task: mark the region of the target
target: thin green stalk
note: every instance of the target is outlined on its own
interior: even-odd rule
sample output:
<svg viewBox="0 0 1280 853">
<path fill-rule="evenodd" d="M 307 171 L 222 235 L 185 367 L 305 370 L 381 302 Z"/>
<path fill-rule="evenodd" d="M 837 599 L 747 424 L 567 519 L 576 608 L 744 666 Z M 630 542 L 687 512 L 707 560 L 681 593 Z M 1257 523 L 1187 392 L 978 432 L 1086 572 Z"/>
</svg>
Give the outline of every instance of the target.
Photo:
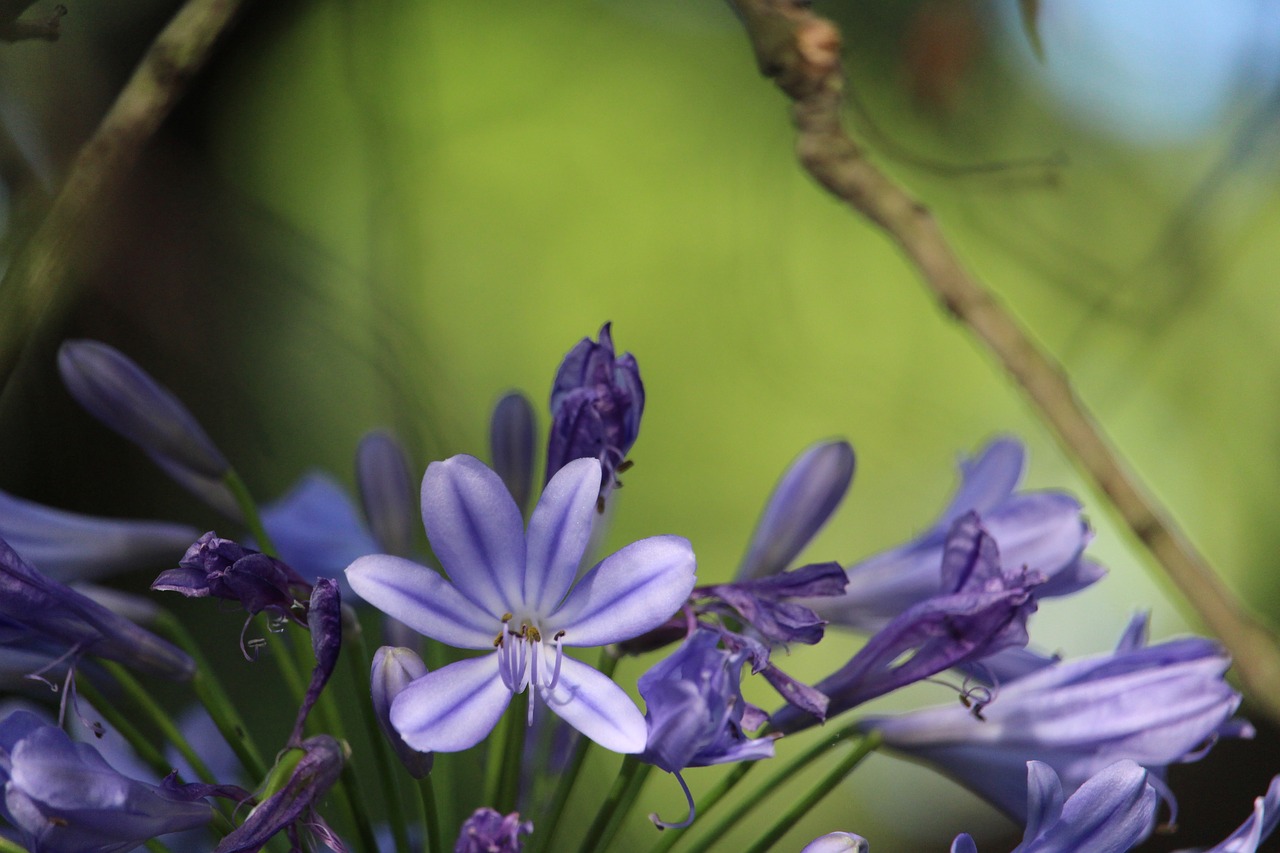
<svg viewBox="0 0 1280 853">
<path fill-rule="evenodd" d="M 233 468 L 227 474 L 224 480 L 236 501 L 244 516 L 245 523 L 257 543 L 260 550 L 270 556 L 278 558 L 279 553 L 262 523 L 257 505 L 243 480 Z"/>
<path fill-rule="evenodd" d="M 630 779 L 616 808 L 613 816 L 607 825 L 599 841 L 599 849 L 608 850 L 614 837 L 621 828 L 634 805 L 653 767 L 646 763 L 640 763 L 639 769 Z"/>
<path fill-rule="evenodd" d="M 146 714 L 169 742 L 174 746 L 187 761 L 198 776 L 206 783 L 216 784 L 217 780 L 203 760 L 190 745 L 186 738 L 173 723 L 168 713 L 156 702 L 139 682 L 121 665 L 113 661 L 101 660 L 100 663 L 118 683 L 138 708 Z"/>
<path fill-rule="evenodd" d="M 247 726 L 227 694 L 209 662 L 184 626 L 169 611 L 161 611 L 154 624 L 160 633 L 176 643 L 195 660 L 197 666 L 192 686 L 197 697 L 207 711 L 224 739 L 235 753 L 251 779 L 258 780 L 265 778 L 268 769 Z"/>
<path fill-rule="evenodd" d="M 706 815 L 753 769 L 758 765 L 758 761 L 738 763 L 731 772 L 721 779 L 714 788 L 703 797 L 700 806 L 701 816 L 705 819 Z M 664 853 L 672 848 L 686 832 L 688 828 L 672 828 L 664 831 L 663 836 L 655 846 L 651 849 L 650 853 Z"/>
<path fill-rule="evenodd" d="M 0 853 L 29 853 L 28 849 L 0 836 Z"/>
<path fill-rule="evenodd" d="M 507 723 L 493 807 L 504 814 L 515 810 L 519 788 L 521 768 L 526 734 L 529 727 L 527 718 L 528 712 L 529 692 L 538 689 L 531 684 L 527 691 L 520 693 L 515 696 L 507 713 Z"/>
<path fill-rule="evenodd" d="M 118 731 L 133 748 L 141 760 L 162 776 L 167 775 L 173 768 L 149 738 L 145 736 L 107 699 L 85 677 L 81 676 L 77 680 L 76 690 L 88 700 L 95 710 L 103 716 L 110 725 Z"/>
<path fill-rule="evenodd" d="M 880 745 L 881 738 L 878 732 L 872 732 L 864 737 L 850 753 L 801 799 L 797 801 L 775 822 L 773 826 L 748 849 L 747 853 L 765 853 L 810 810 L 841 783 L 864 759 Z M 708 844 L 718 839 L 712 838 Z"/>
<path fill-rule="evenodd" d="M 823 739 L 795 758 L 738 804 L 706 833 L 705 837 L 712 840 L 721 838 L 748 813 L 800 771 L 817 759 L 839 745 L 841 741 L 847 738 L 858 736 L 859 733 L 854 725 L 838 731 L 833 738 Z"/>
<path fill-rule="evenodd" d="M 410 849 L 405 816 L 400 789 L 396 780 L 399 775 L 394 773 L 394 759 L 387 738 L 381 728 L 371 701 L 371 692 L 360 687 L 368 682 L 371 664 L 368 658 L 362 630 L 357 624 L 354 630 L 347 632 L 345 638 L 348 648 L 347 659 L 352 680 L 357 687 L 355 692 L 366 734 L 372 747 L 376 767 L 387 808 L 388 816 L 397 850 L 401 853 L 409 853 Z"/>
<path fill-rule="evenodd" d="M 144 842 L 144 846 L 152 853 L 171 853 L 171 849 L 159 840 L 154 838 Z"/>
<path fill-rule="evenodd" d="M 619 773 L 580 845 L 578 853 L 594 853 L 599 850 L 607 827 L 609 826 L 620 803 L 633 778 L 644 765 L 634 755 L 626 755 L 623 760 Z"/>
<path fill-rule="evenodd" d="M 551 803 L 547 810 L 547 816 L 536 829 L 535 853 L 543 853 L 549 849 L 557 827 L 568 802 L 575 782 L 584 763 L 591 741 L 579 735 L 575 741 L 567 768 L 558 781 Z M 608 678 L 612 678 L 620 659 L 617 655 L 612 654 L 606 649 L 602 649 L 597 669 Z"/>
<path fill-rule="evenodd" d="M 433 783 L 429 774 L 418 781 L 423 818 L 423 831 L 427 846 L 428 853 L 445 853 L 441 838 L 441 826 Z"/>
</svg>

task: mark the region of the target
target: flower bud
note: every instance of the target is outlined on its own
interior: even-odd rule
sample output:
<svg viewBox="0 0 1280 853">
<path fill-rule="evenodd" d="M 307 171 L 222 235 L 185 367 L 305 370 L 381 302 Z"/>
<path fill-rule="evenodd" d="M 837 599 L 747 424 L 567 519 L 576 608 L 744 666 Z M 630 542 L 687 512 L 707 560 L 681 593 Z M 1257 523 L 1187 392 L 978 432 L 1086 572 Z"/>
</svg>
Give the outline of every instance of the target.
<svg viewBox="0 0 1280 853">
<path fill-rule="evenodd" d="M 407 745 L 390 721 L 390 711 L 392 702 L 410 683 L 428 672 L 427 667 L 413 651 L 405 647 L 383 646 L 375 652 L 371 672 L 371 684 L 372 702 L 378 721 L 398 757 L 412 776 L 420 779 L 430 773 L 435 753 L 418 751 Z"/>
<path fill-rule="evenodd" d="M 514 392 L 503 397 L 494 408 L 490 426 L 490 443 L 493 468 L 506 485 L 517 505 L 523 512 L 527 506 L 532 489 L 535 435 L 534 413 L 531 405 L 524 395 Z"/>
<path fill-rule="evenodd" d="M 376 541 L 383 552 L 405 557 L 412 555 L 414 531 L 420 523 L 420 512 L 416 494 L 417 490 L 410 471 L 404 450 L 390 433 L 383 431 L 371 431 L 363 437 L 357 449 L 356 470 L 359 491 L 364 513 Z"/>
</svg>

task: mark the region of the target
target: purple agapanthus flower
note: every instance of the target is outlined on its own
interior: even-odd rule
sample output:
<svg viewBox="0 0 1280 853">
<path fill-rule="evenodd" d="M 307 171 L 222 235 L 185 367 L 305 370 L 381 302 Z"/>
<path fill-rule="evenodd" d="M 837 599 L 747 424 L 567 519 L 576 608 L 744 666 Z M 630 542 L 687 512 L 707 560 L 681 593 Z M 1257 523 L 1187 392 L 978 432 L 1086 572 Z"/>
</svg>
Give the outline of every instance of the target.
<svg viewBox="0 0 1280 853">
<path fill-rule="evenodd" d="M 59 645 L 68 657 L 89 654 L 117 661 L 141 671 L 176 680 L 189 679 L 195 672 L 195 662 L 184 652 L 82 594 L 43 575 L 23 560 L 4 540 L 0 538 L 0 619 L 28 634 L 31 640 L 46 640 Z"/>
<path fill-rule="evenodd" d="M 518 812 L 504 816 L 492 808 L 483 807 L 478 809 L 464 822 L 455 845 L 454 853 L 520 853 L 524 845 L 521 836 L 531 834 L 534 828 L 531 821 L 521 821 Z"/>
<path fill-rule="evenodd" d="M 190 546 L 176 569 L 163 571 L 151 585 L 152 590 L 177 592 L 188 597 L 212 597 L 239 602 L 251 616 L 265 610 L 280 618 L 292 618 L 300 624 L 305 624 L 305 616 L 300 603 L 310 596 L 311 585 L 286 563 L 233 541 L 218 536 L 210 530 Z"/>
<path fill-rule="evenodd" d="M 0 814 L 20 832 L 25 845 L 41 853 L 123 853 L 158 835 L 206 826 L 213 814 L 202 796 L 212 792 L 210 786 L 182 786 L 170 779 L 158 786 L 124 776 L 112 768 L 92 745 L 74 742 L 58 727 L 46 724 L 33 714 L 20 710 L 0 721 L 0 782 L 4 788 Z"/>
<path fill-rule="evenodd" d="M 755 730 L 767 720 L 766 714 L 743 699 L 740 687 L 741 670 L 748 657 L 747 653 L 720 648 L 720 636 L 714 630 L 699 628 L 677 650 L 640 677 L 637 687 L 647 706 L 648 741 L 641 759 L 673 774 L 685 768 L 772 757 L 774 753 L 773 738 L 747 738 L 746 732 Z"/>
<path fill-rule="evenodd" d="M 415 484 L 404 448 L 389 431 L 373 430 L 363 436 L 358 446 L 356 456 L 356 474 L 362 508 L 378 547 L 364 553 L 382 552 L 408 557 L 414 550 L 413 543 L 418 514 L 416 505 Z"/>
<path fill-rule="evenodd" d="M 1222 842 L 1208 849 L 1182 850 L 1176 853 L 1256 853 L 1261 843 L 1271 836 L 1280 821 L 1280 776 L 1275 776 L 1271 781 L 1265 795 L 1255 799 L 1253 812 L 1240 827 Z"/>
<path fill-rule="evenodd" d="M 285 831 L 293 844 L 293 849 L 301 850 L 299 830 L 304 828 L 317 836 L 337 853 L 345 853 L 346 847 L 316 812 L 317 805 L 338 779 L 348 756 L 348 750 L 343 743 L 328 735 L 318 735 L 307 739 L 285 753 L 281 760 L 294 762 L 287 781 L 251 811 L 241 825 L 224 837 L 213 853 L 256 853 L 277 833 Z"/>
<path fill-rule="evenodd" d="M 507 486 L 519 508 L 523 511 L 528 505 L 533 483 L 536 430 L 533 407 L 526 397 L 517 391 L 504 396 L 495 406 L 490 423 L 490 446 L 493 468 Z"/>
<path fill-rule="evenodd" d="M 1004 564 L 1012 570 L 1024 567 L 1040 572 L 1046 581 L 1036 592 L 1040 599 L 1074 593 L 1101 578 L 1106 571 L 1082 555 L 1093 534 L 1081 517 L 1081 505 L 1069 495 L 1057 491 L 1015 492 L 1024 467 L 1025 451 L 1018 441 L 1006 438 L 990 442 L 978 456 L 961 464 L 961 487 L 935 524 L 915 540 L 847 567 L 849 582 L 843 597 L 806 602 L 831 623 L 872 633 L 913 605 L 938 593 L 940 586 L 939 570 L 946 538 L 956 520 L 968 512 L 976 512 L 996 542 Z"/>
<path fill-rule="evenodd" d="M 1052 767 L 1037 760 L 1027 763 L 1028 815 L 1023 840 L 1011 853 L 1125 853 L 1146 839 L 1154 829 L 1159 796 L 1149 781 L 1149 772 L 1132 761 L 1122 760 L 1104 768 L 1090 778 L 1065 800 L 1062 784 Z M 951 845 L 951 853 L 979 853 L 970 835 L 960 834 Z"/>
<path fill-rule="evenodd" d="M 830 700 L 826 712 L 830 716 L 948 669 L 983 658 L 1005 648 L 1025 646 L 1027 639 L 1026 621 L 1036 609 L 1034 592 L 1044 580 L 1036 573 L 1023 569 L 1005 573 L 995 543 L 983 528 L 975 514 L 968 513 L 956 521 L 944 548 L 941 571 L 943 592 L 917 604 L 888 623 L 840 669 L 814 686 Z M 794 731 L 820 721 L 794 705 L 773 714 L 772 725 L 783 731 Z"/>
<path fill-rule="evenodd" d="M 645 399 L 645 392 L 635 358 L 629 353 L 616 357 L 611 335 L 611 324 L 606 322 L 599 332 L 599 343 L 584 337 L 564 358 L 554 381 L 550 401 L 552 423 L 549 437 L 546 481 L 550 481 L 556 472 L 570 461 L 580 458 L 596 458 L 601 464 L 600 501 L 618 484 L 617 475 L 638 435 Z"/>
<path fill-rule="evenodd" d="M 579 459 L 564 466 L 547 485 L 531 517 L 526 534 L 520 512 L 499 476 L 474 457 L 459 456 L 430 464 L 422 484 L 422 512 L 428 537 L 448 579 L 421 565 L 386 554 L 360 557 L 346 571 L 356 593 L 389 615 L 433 639 L 462 649 L 491 650 L 491 654 L 454 663 L 417 679 L 395 699 L 390 720 L 409 745 L 420 751 L 458 751 L 475 745 L 491 731 L 514 695 L 530 687 L 530 714 L 537 698 L 585 735 L 613 751 L 632 754 L 645 749 L 645 719 L 624 691 L 596 670 L 564 654 L 564 648 L 599 646 L 628 639 L 663 623 L 686 599 L 695 584 L 695 558 L 687 540 L 674 536 L 656 536 L 632 544 L 603 560 L 575 585 L 576 572 L 591 533 L 602 468 L 597 459 Z"/>
<path fill-rule="evenodd" d="M 1107 765 L 1129 758 L 1149 770 L 1151 783 L 1173 804 L 1162 778 L 1167 765 L 1199 759 L 1219 736 L 1253 736 L 1250 725 L 1231 718 L 1241 698 L 1223 679 L 1231 661 L 1216 643 L 1202 638 L 1181 638 L 1145 648 L 1136 642 L 1142 631 L 1129 629 L 1116 652 L 1052 665 L 1004 685 L 980 717 L 958 704 L 890 717 L 870 717 L 860 724 L 864 731 L 879 730 L 885 746 L 934 766 L 1019 820 L 1026 820 L 1027 794 L 1025 765 L 1028 760 L 1042 760 L 1056 771 L 1068 795 Z"/>
</svg>

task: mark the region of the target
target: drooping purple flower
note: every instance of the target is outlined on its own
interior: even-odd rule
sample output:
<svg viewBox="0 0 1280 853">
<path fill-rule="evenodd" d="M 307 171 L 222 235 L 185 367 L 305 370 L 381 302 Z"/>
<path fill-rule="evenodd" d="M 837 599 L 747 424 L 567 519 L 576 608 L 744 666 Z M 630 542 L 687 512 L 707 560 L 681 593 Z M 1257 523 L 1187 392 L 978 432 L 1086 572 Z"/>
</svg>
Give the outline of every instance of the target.
<svg viewBox="0 0 1280 853">
<path fill-rule="evenodd" d="M 44 639 L 61 646 L 69 657 L 88 654 L 114 660 L 141 671 L 176 680 L 188 680 L 195 671 L 194 661 L 184 652 L 82 594 L 41 574 L 22 559 L 4 540 L 0 538 L 0 617 L 35 639 Z"/>
<path fill-rule="evenodd" d="M 1159 793 L 1149 784 L 1149 772 L 1132 761 L 1122 760 L 1104 768 L 1090 778 L 1065 800 L 1061 782 L 1051 766 L 1038 761 L 1029 761 L 1027 765 L 1028 798 L 1027 809 L 1028 817 L 1023 840 L 1011 853 L 1125 853 L 1147 838 L 1155 826 Z M 971 836 L 963 833 L 954 840 L 951 853 L 978 853 Z"/>
<path fill-rule="evenodd" d="M 229 462 L 182 403 L 136 364 L 113 347 L 90 339 L 63 342 L 58 354 L 58 366 L 64 383 L 73 398 L 92 415 L 122 436 L 138 445 L 154 462 L 175 480 L 214 507 L 234 518 L 240 517 L 234 498 L 224 481 L 230 470 Z"/>
<path fill-rule="evenodd" d="M 1037 591 L 1038 598 L 1066 595 L 1077 591 L 1101 578 L 1106 571 L 1082 555 L 1093 534 L 1081 517 L 1081 505 L 1068 494 L 1053 491 L 1016 492 L 1026 457 L 1021 443 L 1007 438 L 991 442 L 975 458 L 962 463 L 960 489 L 934 525 L 915 540 L 847 567 L 849 583 L 842 598 L 807 602 L 832 623 L 872 633 L 915 604 L 936 594 L 940 588 L 939 570 L 946 538 L 956 520 L 968 512 L 977 512 L 984 526 L 995 540 L 1005 566 L 1016 569 L 1024 567 L 1041 573 L 1046 581 Z"/>
<path fill-rule="evenodd" d="M 767 720 L 766 714 L 743 699 L 740 687 L 741 670 L 748 657 L 744 651 L 731 651 L 720 647 L 720 637 L 710 629 L 703 628 L 695 631 L 677 650 L 640 677 L 637 687 L 647 706 L 648 741 L 640 759 L 674 774 L 685 768 L 772 757 L 774 753 L 773 738 L 747 738 L 746 732 L 755 730 Z"/>
<path fill-rule="evenodd" d="M 418 522 L 414 483 L 404 449 L 388 431 L 376 430 L 365 434 L 357 448 L 356 461 L 356 474 L 362 506 L 378 548 L 364 553 L 382 552 L 407 557 L 413 553 L 414 528 Z M 343 568 L 352 560 L 348 560 L 338 567 Z"/>
<path fill-rule="evenodd" d="M 1252 736 L 1252 727 L 1231 718 L 1241 698 L 1222 678 L 1231 661 L 1216 643 L 1200 638 L 1184 638 L 1149 647 L 1130 646 L 1108 654 L 1059 663 L 1004 685 L 978 717 L 959 704 L 889 717 L 870 717 L 860 724 L 864 731 L 879 730 L 885 746 L 933 766 L 1019 820 L 1026 820 L 1027 795 L 1025 763 L 1033 759 L 1053 767 L 1068 795 L 1109 764 L 1131 758 L 1150 772 L 1149 780 L 1173 804 L 1162 779 L 1167 765 L 1199 759 L 1219 736 Z"/>
<path fill-rule="evenodd" d="M 200 531 L 187 525 L 166 522 L 107 519 L 47 507 L 0 491 L 0 534 L 17 552 L 48 577 L 65 582 L 93 579 L 141 567 L 170 563 L 195 539 Z"/>
<path fill-rule="evenodd" d="M 1181 850 L 1176 853 L 1256 853 L 1260 844 L 1272 834 L 1280 821 L 1280 775 L 1272 779 L 1265 795 L 1255 799 L 1252 813 L 1240 827 L 1222 842 L 1212 848 L 1195 850 Z"/>
<path fill-rule="evenodd" d="M 91 744 L 73 743 L 62 730 L 25 711 L 14 712 L 0 722 L 0 781 L 3 785 L 3 817 L 20 832 L 25 845 L 42 853 L 123 853 L 158 835 L 200 827 L 208 823 L 213 813 L 201 797 L 213 792 L 210 786 L 180 786 L 171 779 L 159 786 L 126 777 L 114 770 Z"/>
<path fill-rule="evenodd" d="M 428 669 L 415 652 L 405 647 L 382 646 L 375 652 L 371 669 L 371 684 L 372 704 L 379 723 L 400 761 L 414 778 L 421 779 L 431 771 L 434 759 L 434 753 L 415 750 L 406 743 L 391 723 L 390 715 L 392 702 L 410 683 L 428 674 Z"/>
<path fill-rule="evenodd" d="M 810 608 L 798 603 L 794 599 L 834 596 L 840 596 L 847 582 L 843 569 L 836 563 L 820 563 L 769 576 L 701 587 L 694 591 L 694 600 L 717 599 L 731 609 L 731 615 L 752 627 L 766 641 L 776 644 L 802 643 L 815 644 L 822 639 L 826 623 Z"/>
<path fill-rule="evenodd" d="M 312 590 L 307 612 L 307 625 L 312 640 L 313 652 L 316 661 L 309 684 L 296 717 L 294 727 L 287 741 L 292 746 L 300 742 L 306 719 L 332 674 L 341 649 L 342 631 L 341 599 L 337 581 L 330 578 L 319 579 Z"/>
<path fill-rule="evenodd" d="M 457 662 L 418 678 L 392 702 L 391 721 L 409 745 L 421 751 L 456 751 L 472 747 L 489 733 L 515 694 L 530 689 L 530 713 L 538 698 L 571 725 L 606 748 L 627 754 L 643 751 L 646 731 L 643 717 L 623 690 L 594 669 L 564 654 L 564 648 L 599 646 L 631 638 L 663 622 L 685 601 L 694 584 L 695 559 L 687 540 L 673 536 L 652 537 L 632 544 L 606 558 L 574 585 L 575 574 L 592 530 L 601 466 L 597 459 L 578 459 L 564 466 L 547 485 L 524 533 L 522 517 L 502 480 L 481 462 L 465 455 L 429 465 L 422 487 L 423 516 L 429 540 L 449 579 L 421 565 L 385 554 L 362 557 L 346 570 L 354 591 L 379 609 L 433 639 L 462 649 L 492 650 L 490 654 Z"/>
<path fill-rule="evenodd" d="M 838 506 L 849 488 L 855 470 L 855 455 L 848 441 L 839 440 L 821 442 L 806 449 L 787 469 L 767 501 L 737 574 L 739 580 L 762 578 L 782 572 L 815 536 Z"/>
<path fill-rule="evenodd" d="M 529 821 L 521 821 L 518 812 L 504 816 L 492 808 L 484 807 L 478 809 L 464 822 L 455 845 L 454 853 L 521 853 L 524 843 L 520 836 L 533 833 L 533 824 Z"/>
<path fill-rule="evenodd" d="M 510 491 L 518 507 L 523 511 L 528 505 L 533 483 L 536 432 L 533 407 L 524 394 L 513 392 L 504 396 L 495 406 L 490 423 L 490 448 L 494 471 L 499 475 Z"/>
<path fill-rule="evenodd" d="M 579 458 L 594 458 L 600 462 L 602 477 L 599 492 L 602 501 L 618 483 L 616 476 L 637 437 L 645 399 L 644 389 L 635 358 L 629 352 L 616 359 L 609 323 L 605 323 L 599 334 L 599 343 L 584 337 L 565 357 L 554 381 L 550 401 L 552 424 L 549 438 L 546 481 L 569 462 Z"/>
<path fill-rule="evenodd" d="M 319 834 L 334 850 L 342 851 L 346 849 L 315 811 L 317 804 L 338 779 L 347 757 L 347 751 L 344 745 L 329 735 L 318 735 L 307 739 L 298 746 L 287 751 L 281 760 L 294 762 L 287 781 L 251 811 L 242 824 L 222 839 L 213 853 L 256 853 L 270 838 L 285 830 L 297 850 L 301 849 L 298 836 L 300 822 L 305 822 L 310 830 Z"/>
<path fill-rule="evenodd" d="M 190 546 L 177 568 L 163 571 L 151 585 L 153 590 L 177 592 L 188 597 L 213 597 L 239 602 L 251 616 L 266 610 L 281 618 L 291 618 L 300 624 L 305 624 L 300 602 L 310 596 L 310 585 L 286 563 L 217 535 L 210 530 Z"/>
<path fill-rule="evenodd" d="M 1039 574 L 1022 570 L 1005 574 L 993 539 L 986 533 L 975 514 L 969 513 L 956 521 L 943 552 L 941 575 L 944 592 L 913 606 L 882 628 L 840 669 L 814 686 L 829 698 L 828 715 L 840 713 L 879 696 L 1008 647 L 1024 646 L 1027 641 L 1026 621 L 1036 608 L 1034 590 L 1043 582 Z M 820 721 L 792 705 L 773 715 L 773 726 L 788 733 Z"/>
</svg>

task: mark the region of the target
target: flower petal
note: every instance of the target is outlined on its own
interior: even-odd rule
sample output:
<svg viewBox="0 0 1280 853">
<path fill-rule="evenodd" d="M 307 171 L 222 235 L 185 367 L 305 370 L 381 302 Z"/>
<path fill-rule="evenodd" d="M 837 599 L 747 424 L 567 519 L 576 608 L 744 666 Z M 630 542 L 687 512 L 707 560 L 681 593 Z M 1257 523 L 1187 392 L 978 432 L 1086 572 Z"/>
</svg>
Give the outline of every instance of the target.
<svg viewBox="0 0 1280 853">
<path fill-rule="evenodd" d="M 500 627 L 495 616 L 486 612 L 458 591 L 453 585 L 429 568 L 399 557 L 377 554 L 359 558 L 346 569 L 347 578 L 356 594 L 382 611 L 428 637 L 459 648 L 476 649 L 490 649 Z"/>
<path fill-rule="evenodd" d="M 536 612 L 549 612 L 559 603 L 571 586 L 591 535 L 601 480 L 601 465 L 596 459 L 586 458 L 572 461 L 560 469 L 546 486 L 531 517 L 528 530 L 526 565 L 523 594 L 525 603 Z"/>
<path fill-rule="evenodd" d="M 631 544 L 605 559 L 582 578 L 562 605 L 548 618 L 548 629 L 566 631 L 563 641 L 565 646 L 599 646 L 632 638 L 661 624 L 686 601 L 695 583 L 696 560 L 688 540 L 678 536 L 667 535 L 648 538 Z"/>
<path fill-rule="evenodd" d="M 423 479 L 421 497 L 423 518 L 430 543 L 445 572 L 463 595 L 497 615 L 522 609 L 525 539 L 521 513 L 500 477 L 473 456 L 457 455 L 446 460 L 431 463 Z"/>
<path fill-rule="evenodd" d="M 391 706 L 391 722 L 407 744 L 418 751 L 451 752 L 467 749 L 483 740 L 494 727 L 509 703 L 513 693 L 503 683 L 498 673 L 498 653 L 451 664 L 415 680 L 396 697 Z"/>
<path fill-rule="evenodd" d="M 562 661 L 558 684 L 553 691 L 542 691 L 541 696 L 551 709 L 576 729 L 601 746 L 612 751 L 625 754 L 639 753 L 645 749 L 647 733 L 644 717 L 626 693 L 610 679 L 590 666 L 565 656 Z"/>
</svg>

